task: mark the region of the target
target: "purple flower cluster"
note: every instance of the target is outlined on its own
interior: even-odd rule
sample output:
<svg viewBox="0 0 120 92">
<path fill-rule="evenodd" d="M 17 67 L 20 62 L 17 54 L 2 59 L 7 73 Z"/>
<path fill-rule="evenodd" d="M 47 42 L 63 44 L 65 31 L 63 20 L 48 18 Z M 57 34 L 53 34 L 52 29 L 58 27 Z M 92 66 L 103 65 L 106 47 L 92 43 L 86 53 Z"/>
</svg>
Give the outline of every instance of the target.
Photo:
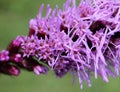
<svg viewBox="0 0 120 92">
<path fill-rule="evenodd" d="M 29 29 L 29 36 L 19 36 L 11 42 L 7 49 L 0 52 L 0 72 L 3 73 L 16 76 L 19 75 L 20 71 L 19 69 L 22 68 L 33 72 L 38 75 L 41 74 L 46 74 L 49 69 L 52 69 L 58 77 L 63 77 L 70 70 L 74 76 L 78 76 L 79 82 L 82 89 L 84 79 L 90 87 L 91 85 L 90 78 L 93 73 L 96 79 L 98 75 L 106 82 L 109 82 L 108 77 L 110 76 L 114 77 L 119 75 L 120 67 L 120 0 L 87 0 L 85 1 L 81 0 L 80 4 L 76 7 L 76 0 L 67 0 L 65 4 L 63 5 L 63 9 L 59 9 L 56 5 L 56 8 L 52 10 L 48 4 L 45 17 L 42 17 L 42 12 L 44 7 L 43 3 L 41 6 L 38 14 L 36 18 L 30 20 Z"/>
</svg>

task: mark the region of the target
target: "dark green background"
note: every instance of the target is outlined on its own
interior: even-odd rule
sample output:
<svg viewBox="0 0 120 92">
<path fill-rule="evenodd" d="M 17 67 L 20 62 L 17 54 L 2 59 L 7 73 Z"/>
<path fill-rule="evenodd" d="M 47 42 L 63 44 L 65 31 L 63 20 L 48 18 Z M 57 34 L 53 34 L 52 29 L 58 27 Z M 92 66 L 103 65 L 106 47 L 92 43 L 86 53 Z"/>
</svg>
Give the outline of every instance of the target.
<svg viewBox="0 0 120 92">
<path fill-rule="evenodd" d="M 94 75 L 91 79 L 92 83 L 92 87 L 91 88 L 87 87 L 86 83 L 84 81 L 84 87 L 82 91 L 79 86 L 78 79 L 77 79 L 75 84 L 73 86 L 72 81 L 72 75 L 69 73 L 61 79 L 57 78 L 56 77 L 52 71 L 50 71 L 47 75 L 43 75 L 37 76 L 33 73 L 22 70 L 21 73 L 22 74 L 18 77 L 8 76 L 1 74 L 0 75 L 0 92 L 119 92 L 120 90 L 120 77 L 114 78 L 109 78 L 111 82 L 107 83 L 103 82 L 102 78 L 94 79 Z M 27 35 L 28 31 L 29 24 L 29 20 L 32 18 L 35 18 L 38 12 L 39 8 L 42 3 L 49 4 L 50 4 L 53 9 L 57 3 L 61 9 L 63 3 L 66 0 L 0 0 L 0 50 L 5 49 L 8 43 L 18 35 Z"/>
</svg>

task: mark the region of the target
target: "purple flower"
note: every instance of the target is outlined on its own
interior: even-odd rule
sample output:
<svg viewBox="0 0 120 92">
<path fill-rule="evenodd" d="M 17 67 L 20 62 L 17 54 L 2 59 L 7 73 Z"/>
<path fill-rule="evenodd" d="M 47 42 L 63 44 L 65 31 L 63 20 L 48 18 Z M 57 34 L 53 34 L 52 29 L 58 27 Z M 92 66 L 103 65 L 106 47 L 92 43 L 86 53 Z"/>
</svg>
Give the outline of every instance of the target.
<svg viewBox="0 0 120 92">
<path fill-rule="evenodd" d="M 40 75 L 41 73 L 46 74 L 48 70 L 48 68 L 43 66 L 37 66 L 39 65 L 35 66 L 33 70 L 36 75 Z"/>
<path fill-rule="evenodd" d="M 47 65 L 43 64 L 45 65 L 39 63 L 39 62 L 32 57 L 28 57 L 30 58 L 25 58 L 25 59 L 21 64 L 20 66 L 23 68 L 28 70 L 29 71 L 34 71 L 34 72 L 36 75 L 45 74 L 47 73 L 49 69 L 48 69 Z"/>
<path fill-rule="evenodd" d="M 30 37 L 24 37 L 21 42 L 21 46 L 24 58 L 26 55 L 27 57 L 36 55 L 39 43 L 39 40 L 37 36 L 33 36 L 33 35 Z"/>
<path fill-rule="evenodd" d="M 14 62 L 19 63 L 23 61 L 23 58 L 21 54 L 15 54 L 15 55 L 11 57 L 11 60 L 16 61 Z"/>
<path fill-rule="evenodd" d="M 5 73 L 12 75 L 18 75 L 20 70 L 15 67 L 18 66 L 25 69 L 29 71 L 33 71 L 37 75 L 46 74 L 49 68 L 53 70 L 58 77 L 62 77 L 70 71 L 71 71 L 73 75 L 78 77 L 81 89 L 83 86 L 83 81 L 87 82 L 88 86 L 91 86 L 91 80 L 90 82 L 91 75 L 93 72 L 95 77 L 100 76 L 105 82 L 109 81 L 108 77 L 110 76 L 114 77 L 119 75 L 120 67 L 120 6 L 120 0 L 93 0 L 95 1 L 89 0 L 81 0 L 80 4 L 76 7 L 76 0 L 67 0 L 65 4 L 63 5 L 63 9 L 59 9 L 56 5 L 56 8 L 52 10 L 49 4 L 46 9 L 46 13 L 45 17 L 42 17 L 42 12 L 44 7 L 43 3 L 41 6 L 38 14 L 36 18 L 30 20 L 29 25 L 29 32 L 28 36 L 19 36 L 14 40 L 10 44 L 7 49 L 7 51 L 5 50 L 0 53 L 0 61 L 8 61 L 9 63 L 0 63 L 1 69 L 0 67 L 0 72 Z M 9 65 L 12 61 L 16 66 Z M 7 68 L 3 68 L 4 65 Z"/>
<path fill-rule="evenodd" d="M 10 56 L 15 54 L 18 53 L 19 49 L 20 49 L 21 41 L 23 37 L 22 36 L 17 36 L 14 40 L 13 39 L 7 48 L 7 49 L 10 53 Z"/>
<path fill-rule="evenodd" d="M 20 73 L 20 71 L 17 66 L 9 64 L 10 63 L 3 63 L 1 64 L 0 65 L 0 73 L 2 73 L 10 75 L 18 76 Z"/>
<path fill-rule="evenodd" d="M 4 50 L 0 52 L 0 61 L 8 61 L 9 59 L 9 52 L 6 50 Z"/>
</svg>

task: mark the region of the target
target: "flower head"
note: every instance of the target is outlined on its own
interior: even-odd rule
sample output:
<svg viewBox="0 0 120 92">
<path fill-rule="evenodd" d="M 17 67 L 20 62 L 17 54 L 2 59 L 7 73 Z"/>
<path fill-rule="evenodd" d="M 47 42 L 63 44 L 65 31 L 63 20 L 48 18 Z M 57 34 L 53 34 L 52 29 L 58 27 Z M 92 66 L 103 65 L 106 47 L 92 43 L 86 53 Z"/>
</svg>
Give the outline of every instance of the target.
<svg viewBox="0 0 120 92">
<path fill-rule="evenodd" d="M 76 0 L 67 0 L 65 4 L 63 5 L 63 9 L 56 8 L 52 10 L 48 4 L 45 17 L 42 17 L 42 12 L 44 7 L 43 3 L 41 6 L 38 14 L 36 18 L 30 20 L 29 27 L 29 36 L 19 36 L 9 44 L 7 51 L 3 50 L 0 54 L 0 61 L 8 61 L 14 63 L 18 66 L 33 72 L 38 75 L 42 73 L 42 74 L 46 74 L 49 68 L 53 70 L 58 77 L 63 77 L 70 70 L 75 76 L 77 75 L 79 80 L 80 86 L 82 89 L 84 80 L 87 82 L 88 86 L 91 86 L 91 80 L 90 82 L 91 73 L 94 73 L 95 79 L 99 75 L 105 82 L 109 82 L 108 77 L 110 76 L 114 77 L 119 74 L 120 68 L 120 6 L 120 0 L 92 0 L 84 0 L 86 1 L 81 0 L 80 4 L 76 7 Z M 17 75 L 16 68 L 11 68 L 10 66 L 7 71 L 8 75 L 9 74 Z M 6 73 L 6 71 L 6 70 L 2 72 Z M 2 70 L 4 68 L 0 68 Z M 13 72 L 10 71 L 15 71 Z"/>
</svg>

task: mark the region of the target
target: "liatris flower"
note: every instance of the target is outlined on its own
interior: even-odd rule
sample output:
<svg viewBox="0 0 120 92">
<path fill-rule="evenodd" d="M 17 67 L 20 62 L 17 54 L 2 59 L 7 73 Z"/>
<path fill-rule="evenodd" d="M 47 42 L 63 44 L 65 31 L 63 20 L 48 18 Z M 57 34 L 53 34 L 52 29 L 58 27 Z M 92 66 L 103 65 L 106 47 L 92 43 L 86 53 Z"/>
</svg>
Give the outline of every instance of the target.
<svg viewBox="0 0 120 92">
<path fill-rule="evenodd" d="M 52 10 L 48 4 L 45 17 L 42 17 L 42 12 L 44 7 L 43 3 L 41 6 L 38 14 L 36 18 L 30 20 L 29 29 L 29 36 L 19 36 L 11 42 L 7 49 L 0 52 L 0 72 L 3 73 L 16 76 L 19 75 L 20 71 L 19 69 L 22 68 L 33 72 L 38 75 L 41 74 L 46 74 L 49 69 L 53 70 L 58 77 L 63 77 L 68 71 L 72 72 L 74 76 L 78 76 L 80 87 L 83 88 L 83 81 L 85 80 L 90 87 L 91 85 L 90 78 L 93 73 L 96 79 L 98 75 L 106 82 L 109 82 L 108 77 L 110 76 L 114 77 L 119 75 L 120 67 L 120 0 L 87 0 L 85 1 L 81 0 L 80 4 L 76 7 L 76 0 L 67 0 L 65 4 L 63 5 L 63 9 L 56 8 Z"/>
</svg>

